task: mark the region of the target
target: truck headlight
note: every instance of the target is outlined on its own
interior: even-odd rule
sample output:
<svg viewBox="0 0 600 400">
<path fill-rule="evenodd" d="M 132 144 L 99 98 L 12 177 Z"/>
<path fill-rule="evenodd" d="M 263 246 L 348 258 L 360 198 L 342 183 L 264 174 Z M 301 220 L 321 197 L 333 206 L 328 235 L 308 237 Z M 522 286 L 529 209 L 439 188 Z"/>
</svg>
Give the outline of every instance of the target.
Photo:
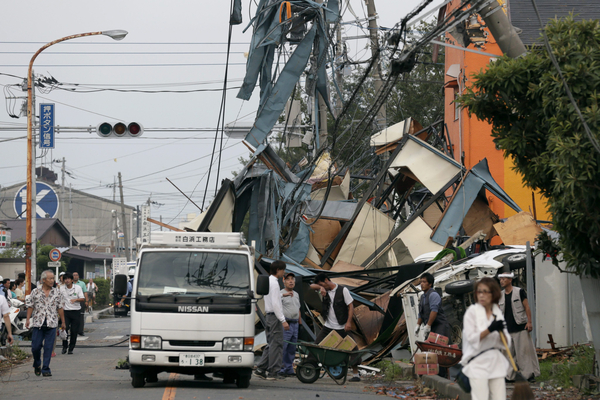
<svg viewBox="0 0 600 400">
<path fill-rule="evenodd" d="M 144 349 L 161 349 L 162 343 L 162 338 L 159 336 L 141 336 L 141 348 Z"/>
<path fill-rule="evenodd" d="M 223 341 L 222 350 L 225 351 L 243 351 L 244 339 L 240 337 L 235 337 L 237 338 L 224 338 Z"/>
</svg>

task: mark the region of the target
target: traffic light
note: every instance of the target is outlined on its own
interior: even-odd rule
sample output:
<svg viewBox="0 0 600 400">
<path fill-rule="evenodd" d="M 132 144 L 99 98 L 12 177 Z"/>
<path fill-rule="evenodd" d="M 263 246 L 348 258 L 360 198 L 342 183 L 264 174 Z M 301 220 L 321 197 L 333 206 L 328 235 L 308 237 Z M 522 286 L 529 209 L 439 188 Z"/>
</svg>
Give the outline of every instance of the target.
<svg viewBox="0 0 600 400">
<path fill-rule="evenodd" d="M 126 125 L 125 123 L 119 122 L 114 124 L 106 122 L 98 124 L 96 131 L 99 137 L 117 137 L 119 138 L 123 137 L 130 138 L 138 137 L 142 136 L 144 130 L 142 125 L 136 122 L 132 122 Z"/>
</svg>

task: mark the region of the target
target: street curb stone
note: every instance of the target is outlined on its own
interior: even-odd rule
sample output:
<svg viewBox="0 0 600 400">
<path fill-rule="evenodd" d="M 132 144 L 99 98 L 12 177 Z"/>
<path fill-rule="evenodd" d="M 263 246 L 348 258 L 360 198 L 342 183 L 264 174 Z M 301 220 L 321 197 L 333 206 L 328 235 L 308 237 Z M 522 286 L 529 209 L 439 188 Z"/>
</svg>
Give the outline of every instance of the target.
<svg viewBox="0 0 600 400">
<path fill-rule="evenodd" d="M 471 400 L 471 395 L 465 392 L 460 388 L 458 384 L 454 382 L 436 375 L 426 375 L 422 376 L 423 383 L 428 387 L 434 389 L 442 396 L 446 398 L 455 399 L 457 398 L 461 400 Z"/>
</svg>

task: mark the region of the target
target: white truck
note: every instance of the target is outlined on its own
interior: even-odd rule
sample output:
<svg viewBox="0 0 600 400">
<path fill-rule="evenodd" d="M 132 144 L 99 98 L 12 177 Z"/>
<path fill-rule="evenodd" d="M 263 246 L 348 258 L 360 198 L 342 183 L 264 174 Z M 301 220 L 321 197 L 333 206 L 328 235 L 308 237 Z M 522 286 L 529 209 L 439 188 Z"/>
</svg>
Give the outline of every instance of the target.
<svg viewBox="0 0 600 400">
<path fill-rule="evenodd" d="M 130 300 L 131 326 L 129 353 L 130 372 L 133 387 L 138 388 L 144 386 L 146 382 L 158 382 L 157 373 L 170 372 L 194 375 L 219 372 L 226 383 L 234 383 L 241 388 L 249 387 L 254 359 L 255 312 L 256 294 L 263 295 L 268 293 L 268 277 L 260 275 L 256 286 L 254 282 L 254 252 L 249 246 L 242 244 L 241 233 L 152 232 L 150 244 L 141 248 L 134 277 L 133 292 Z M 126 279 L 119 279 L 115 284 L 115 293 L 122 295 L 126 290 Z"/>
</svg>

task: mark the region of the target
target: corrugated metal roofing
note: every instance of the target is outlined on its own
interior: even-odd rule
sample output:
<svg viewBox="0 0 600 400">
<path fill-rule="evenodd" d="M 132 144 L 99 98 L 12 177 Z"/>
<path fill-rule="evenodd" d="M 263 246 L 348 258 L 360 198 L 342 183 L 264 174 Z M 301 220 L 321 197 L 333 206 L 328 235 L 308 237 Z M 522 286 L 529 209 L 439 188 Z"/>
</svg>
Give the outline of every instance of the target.
<svg viewBox="0 0 600 400">
<path fill-rule="evenodd" d="M 537 7 L 539 11 L 543 23 L 546 24 L 549 20 L 568 16 L 572 12 L 575 16 L 575 20 L 590 19 L 600 19 L 600 1 L 596 0 L 536 0 Z M 532 4 L 531 0 L 509 0 L 508 4 L 511 21 L 513 26 L 522 30 L 519 35 L 525 45 L 542 44 L 540 39 L 541 33 L 540 26 Z"/>
</svg>

